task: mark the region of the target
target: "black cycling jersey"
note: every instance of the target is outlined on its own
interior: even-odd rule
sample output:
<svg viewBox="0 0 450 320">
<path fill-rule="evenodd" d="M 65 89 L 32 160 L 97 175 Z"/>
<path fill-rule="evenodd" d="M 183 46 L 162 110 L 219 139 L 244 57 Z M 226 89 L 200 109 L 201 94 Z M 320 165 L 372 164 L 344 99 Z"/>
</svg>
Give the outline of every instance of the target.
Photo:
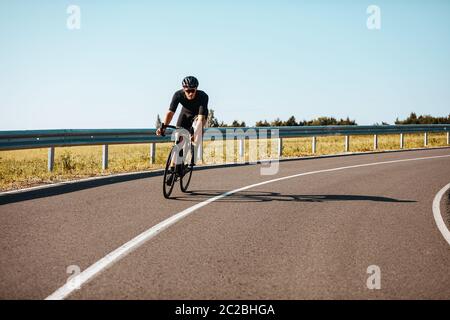
<svg viewBox="0 0 450 320">
<path fill-rule="evenodd" d="M 196 116 L 199 115 L 208 116 L 208 95 L 204 91 L 198 90 L 197 91 L 194 99 L 190 100 L 187 99 L 183 90 L 179 90 L 174 93 L 169 109 L 170 111 L 175 112 L 179 103 L 183 106 L 177 122 L 177 126 L 182 127 L 188 130 L 190 129 Z"/>
</svg>

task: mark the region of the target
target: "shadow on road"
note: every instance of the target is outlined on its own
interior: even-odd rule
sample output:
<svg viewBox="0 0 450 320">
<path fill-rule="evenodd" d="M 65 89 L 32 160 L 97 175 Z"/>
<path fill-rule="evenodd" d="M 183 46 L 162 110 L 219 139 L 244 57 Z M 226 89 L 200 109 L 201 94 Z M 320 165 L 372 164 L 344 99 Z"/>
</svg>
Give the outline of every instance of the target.
<svg viewBox="0 0 450 320">
<path fill-rule="evenodd" d="M 275 192 L 255 191 L 242 191 L 217 200 L 219 202 L 257 202 L 280 201 L 305 202 L 318 202 L 341 201 L 368 201 L 383 202 L 406 203 L 413 203 L 418 201 L 412 200 L 402 200 L 386 197 L 363 195 L 333 195 L 327 194 L 317 195 L 303 194 L 305 195 L 283 194 Z M 171 197 L 175 200 L 199 202 L 223 194 L 229 190 L 196 190 L 185 193 L 187 194 L 181 196 Z"/>
</svg>

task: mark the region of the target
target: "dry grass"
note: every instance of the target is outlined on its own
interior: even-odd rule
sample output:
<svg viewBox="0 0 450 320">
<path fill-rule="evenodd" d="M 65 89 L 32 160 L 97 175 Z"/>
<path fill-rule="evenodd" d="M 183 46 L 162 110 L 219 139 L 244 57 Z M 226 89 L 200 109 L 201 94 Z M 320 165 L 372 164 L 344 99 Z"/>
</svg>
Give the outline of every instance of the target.
<svg viewBox="0 0 450 320">
<path fill-rule="evenodd" d="M 149 144 L 127 145 L 110 145 L 109 150 L 109 168 L 103 172 L 101 165 L 102 151 L 102 146 L 74 147 L 55 148 L 55 164 L 53 172 L 47 172 L 47 149 L 37 149 L 0 152 L 0 190 L 9 190 L 42 184 L 121 172 L 128 172 L 149 170 L 163 168 L 171 143 L 157 144 L 156 163 L 150 164 Z M 204 142 L 204 163 L 222 163 L 232 161 L 238 161 L 238 144 L 236 140 L 227 160 L 224 143 L 221 149 L 219 142 Z M 283 140 L 283 157 L 290 157 L 313 156 L 310 136 L 305 138 L 291 138 Z M 317 144 L 316 155 L 344 153 L 344 136 L 339 136 L 317 137 Z M 248 140 L 245 144 L 245 157 L 247 161 L 254 160 L 256 156 L 261 159 L 270 158 L 270 152 L 276 155 L 277 143 L 269 140 L 265 151 L 259 149 Z M 373 136 L 350 136 L 350 152 L 365 151 L 373 151 Z M 378 142 L 379 150 L 392 150 L 399 149 L 399 135 L 378 135 Z M 405 148 L 423 148 L 424 138 L 423 134 L 404 134 Z M 446 146 L 446 133 L 434 133 L 429 135 L 428 147 Z M 251 144 L 254 149 L 250 152 Z"/>
</svg>

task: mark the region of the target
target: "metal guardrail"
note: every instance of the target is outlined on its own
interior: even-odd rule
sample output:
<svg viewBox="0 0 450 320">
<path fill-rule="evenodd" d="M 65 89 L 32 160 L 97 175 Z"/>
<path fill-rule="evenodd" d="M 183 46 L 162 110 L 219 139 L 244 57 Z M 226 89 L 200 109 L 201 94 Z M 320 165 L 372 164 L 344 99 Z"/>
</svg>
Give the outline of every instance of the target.
<svg viewBox="0 0 450 320">
<path fill-rule="evenodd" d="M 0 151 L 37 148 L 49 148 L 48 155 L 48 170 L 52 172 L 54 164 L 54 147 L 99 145 L 103 145 L 103 170 L 108 167 L 108 144 L 133 144 L 150 143 L 150 162 L 154 164 L 156 152 L 156 143 L 171 142 L 170 132 L 164 137 L 156 136 L 156 129 L 64 129 L 62 130 L 35 130 L 13 131 L 0 131 Z M 424 146 L 428 146 L 428 132 L 447 132 L 447 144 L 450 144 L 450 124 L 441 124 L 439 125 L 394 125 L 372 126 L 304 126 L 282 127 L 239 127 L 209 128 L 221 133 L 223 137 L 232 137 L 235 130 L 241 133 L 233 136 L 240 141 L 239 156 L 243 156 L 245 139 L 259 138 L 260 134 L 265 138 L 278 138 L 278 156 L 282 156 L 282 138 L 312 137 L 312 152 L 316 153 L 317 136 L 323 136 L 338 135 L 345 136 L 345 152 L 349 151 L 350 135 L 374 135 L 374 150 L 378 149 L 378 134 L 400 134 L 399 147 L 404 148 L 404 133 L 424 133 Z M 245 132 L 253 132 L 254 134 L 246 136 Z"/>
</svg>

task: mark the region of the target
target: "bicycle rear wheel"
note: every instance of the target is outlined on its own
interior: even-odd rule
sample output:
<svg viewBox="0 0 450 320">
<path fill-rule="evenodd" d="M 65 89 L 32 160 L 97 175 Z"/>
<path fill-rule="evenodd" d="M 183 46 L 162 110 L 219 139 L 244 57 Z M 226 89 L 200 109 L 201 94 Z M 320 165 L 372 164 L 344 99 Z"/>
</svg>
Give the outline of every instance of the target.
<svg viewBox="0 0 450 320">
<path fill-rule="evenodd" d="M 176 177 L 176 170 L 175 170 L 171 172 L 170 167 L 172 160 L 174 156 L 174 147 L 172 147 L 172 148 L 167 159 L 164 173 L 163 184 L 163 193 L 164 197 L 168 199 L 170 196 L 172 192 L 175 183 Z M 170 175 L 172 175 L 170 184 L 167 184 L 168 178 L 169 180 Z"/>
<path fill-rule="evenodd" d="M 184 158 L 180 180 L 180 187 L 182 192 L 187 192 L 188 187 L 191 180 L 193 168 L 194 158 L 194 147 L 191 142 L 190 147 L 188 153 Z"/>
</svg>

